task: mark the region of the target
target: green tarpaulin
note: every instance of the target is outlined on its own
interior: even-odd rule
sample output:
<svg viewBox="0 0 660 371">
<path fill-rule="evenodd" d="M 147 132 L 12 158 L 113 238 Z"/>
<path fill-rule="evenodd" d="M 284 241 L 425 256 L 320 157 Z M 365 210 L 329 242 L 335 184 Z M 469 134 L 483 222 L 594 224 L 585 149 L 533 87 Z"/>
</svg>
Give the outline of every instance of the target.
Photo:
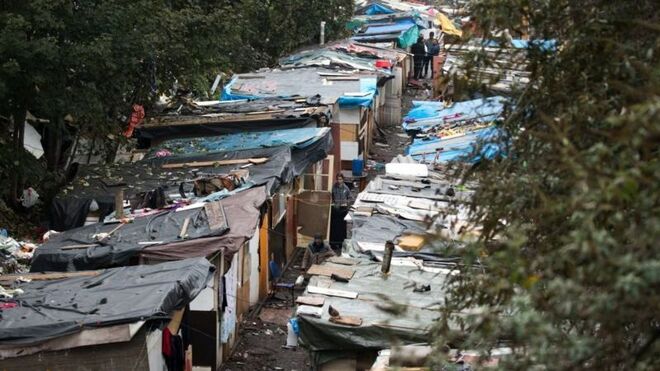
<svg viewBox="0 0 660 371">
<path fill-rule="evenodd" d="M 401 34 L 398 39 L 398 46 L 401 48 L 407 48 L 413 45 L 417 40 L 419 36 L 419 26 L 413 26 Z"/>
</svg>

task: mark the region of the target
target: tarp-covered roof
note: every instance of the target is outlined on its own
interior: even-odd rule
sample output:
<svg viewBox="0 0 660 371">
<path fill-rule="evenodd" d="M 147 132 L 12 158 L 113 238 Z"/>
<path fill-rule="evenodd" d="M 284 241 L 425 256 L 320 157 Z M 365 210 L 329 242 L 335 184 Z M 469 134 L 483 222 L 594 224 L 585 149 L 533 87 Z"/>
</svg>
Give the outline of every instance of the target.
<svg viewBox="0 0 660 371">
<path fill-rule="evenodd" d="M 357 105 L 345 94 L 364 94 L 358 105 L 371 105 L 378 75 L 371 72 L 350 73 L 320 68 L 300 68 L 285 70 L 276 69 L 254 73 L 237 75 L 224 87 L 222 94 L 222 100 L 232 100 L 249 98 L 284 97 L 300 96 L 305 97 L 316 95 L 320 95 L 322 104 L 338 104 L 342 106 Z"/>
<path fill-rule="evenodd" d="M 154 214 L 140 217 L 116 230 L 110 237 L 99 244 L 93 235 L 100 233 L 108 233 L 117 227 L 117 224 L 107 224 L 99 223 L 70 230 L 54 236 L 36 250 L 31 267 L 31 272 L 48 271 L 73 271 L 95 269 L 126 265 L 140 254 L 149 255 L 164 260 L 180 259 L 192 257 L 205 257 L 221 251 L 230 256 L 241 248 L 244 242 L 253 236 L 261 214 L 260 210 L 267 197 L 264 187 L 257 187 L 240 192 L 219 201 L 211 202 L 225 215 L 222 227 L 210 222 L 208 214 L 204 207 L 162 210 Z M 186 240 L 178 237 L 186 218 L 190 219 Z"/>
<path fill-rule="evenodd" d="M 322 126 L 329 120 L 330 112 L 328 107 L 320 104 L 320 97 L 316 96 L 301 100 L 273 98 L 247 101 L 213 101 L 199 102 L 187 101 L 164 112 L 157 114 L 150 115 L 145 122 L 136 128 L 136 137 L 161 140 L 174 137 L 193 137 L 247 132 L 266 131 Z"/>
<path fill-rule="evenodd" d="M 100 216 L 103 217 L 114 210 L 114 184 L 122 184 L 125 198 L 130 199 L 143 192 L 148 192 L 161 187 L 166 195 L 179 193 L 179 188 L 182 183 L 190 184 L 191 180 L 203 175 L 207 176 L 225 174 L 240 168 L 242 164 L 210 166 L 196 169 L 188 167 L 176 169 L 165 169 L 161 166 L 170 163 L 205 161 L 220 161 L 259 158 L 268 158 L 267 162 L 253 165 L 245 169 L 249 173 L 247 180 L 253 185 L 265 185 L 270 195 L 281 185 L 288 183 L 301 174 L 311 164 L 319 161 L 325 157 L 332 147 L 332 137 L 330 131 L 316 131 L 324 134 L 293 145 L 279 145 L 274 147 L 199 153 L 190 153 L 184 156 L 173 155 L 124 164 L 97 165 L 81 167 L 77 176 L 52 202 L 49 212 L 51 228 L 59 231 L 66 230 L 83 225 L 87 216 L 90 204 L 95 200 L 100 209 Z M 246 138 L 243 133 L 236 138 Z M 248 143 L 246 147 L 255 147 Z"/>
<path fill-rule="evenodd" d="M 497 136 L 499 132 L 498 127 L 490 126 L 449 138 L 438 138 L 432 137 L 415 139 L 413 143 L 407 147 L 406 154 L 418 160 L 424 159 L 428 162 L 434 162 L 463 161 L 471 163 L 475 163 L 483 159 L 492 159 L 503 152 L 499 145 L 493 141 L 489 140 Z M 484 141 L 483 146 L 477 147 L 478 141 Z M 478 149 L 478 153 L 474 152 Z"/>
<path fill-rule="evenodd" d="M 298 316 L 301 344 L 311 352 L 313 363 L 317 365 L 325 362 L 340 354 L 347 355 L 353 352 L 384 349 L 396 344 L 409 344 L 429 341 L 435 320 L 440 317 L 439 306 L 444 293 L 443 287 L 446 277 L 446 270 L 435 268 L 424 268 L 392 265 L 389 275 L 385 276 L 380 273 L 381 265 L 360 258 L 358 265 L 350 266 L 356 271 L 348 283 L 333 281 L 326 277 L 313 276 L 310 280 L 309 286 L 319 286 L 333 289 L 356 292 L 358 295 L 357 299 L 350 299 L 326 296 L 321 318 L 306 316 Z M 362 324 L 356 328 L 330 322 L 329 305 L 338 310 L 341 316 L 354 316 L 362 319 Z M 430 291 L 422 292 L 413 292 L 414 286 L 430 285 Z M 325 262 L 323 266 L 347 268 L 347 266 Z M 396 307 L 398 311 L 387 311 L 382 308 Z"/>
<path fill-rule="evenodd" d="M 18 306 L 3 309 L 0 313 L 0 345 L 23 345 L 32 344 L 91 328 L 168 317 L 173 310 L 179 309 L 191 302 L 207 284 L 215 269 L 204 257 L 154 265 L 145 265 L 116 268 L 99 271 L 90 276 L 83 276 L 52 281 L 38 281 L 16 284 L 24 292 L 13 297 L 0 299 L 1 303 L 13 303 Z"/>
<path fill-rule="evenodd" d="M 445 107 L 443 102 L 435 101 L 413 101 L 413 108 L 403 117 L 403 130 L 418 130 L 427 131 L 434 128 L 446 126 L 454 126 L 469 123 L 479 122 L 484 123 L 492 122 L 502 116 L 504 108 L 505 98 L 498 96 L 493 97 L 483 98 L 459 102 L 455 102 L 449 107 Z"/>
<path fill-rule="evenodd" d="M 182 139 L 171 139 L 151 148 L 146 158 L 156 158 L 161 157 L 157 154 L 165 150 L 175 156 L 180 160 L 183 156 L 219 152 L 228 152 L 240 150 L 277 147 L 280 146 L 290 146 L 296 149 L 303 149 L 312 145 L 328 135 L 331 129 L 327 128 L 306 128 L 270 131 L 239 133 L 218 136 L 202 137 Z"/>
</svg>

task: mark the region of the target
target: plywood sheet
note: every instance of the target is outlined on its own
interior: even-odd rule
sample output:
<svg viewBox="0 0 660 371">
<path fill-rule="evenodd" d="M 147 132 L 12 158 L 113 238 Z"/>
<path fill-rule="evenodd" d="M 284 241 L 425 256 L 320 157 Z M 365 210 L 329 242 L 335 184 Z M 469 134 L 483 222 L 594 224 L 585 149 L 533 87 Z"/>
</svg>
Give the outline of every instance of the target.
<svg viewBox="0 0 660 371">
<path fill-rule="evenodd" d="M 311 239 L 315 234 L 319 233 L 326 239 L 329 226 L 331 199 L 331 193 L 327 191 L 302 191 L 296 198 L 296 218 L 298 222 L 298 233 Z"/>
<path fill-rule="evenodd" d="M 424 245 L 425 241 L 424 237 L 419 235 L 405 235 L 400 237 L 398 241 L 397 245 L 403 249 L 409 251 L 417 251 L 421 249 Z"/>
<path fill-rule="evenodd" d="M 336 323 L 339 324 L 351 326 L 355 326 L 356 327 L 361 325 L 363 320 L 359 317 L 351 316 L 337 316 L 335 317 L 330 317 L 330 322 Z"/>
<path fill-rule="evenodd" d="M 296 298 L 296 302 L 297 304 L 313 306 L 323 306 L 325 302 L 325 298 L 324 297 L 312 296 L 300 296 Z"/>
<path fill-rule="evenodd" d="M 351 279 L 354 273 L 354 270 L 350 268 L 334 266 L 326 265 L 320 265 L 314 264 L 307 270 L 307 274 L 314 275 L 319 275 L 329 277 L 333 275 L 349 280 Z"/>
<path fill-rule="evenodd" d="M 328 261 L 336 264 L 347 265 L 351 266 L 352 265 L 356 265 L 358 261 L 355 259 L 336 256 L 335 256 L 329 258 Z"/>
</svg>

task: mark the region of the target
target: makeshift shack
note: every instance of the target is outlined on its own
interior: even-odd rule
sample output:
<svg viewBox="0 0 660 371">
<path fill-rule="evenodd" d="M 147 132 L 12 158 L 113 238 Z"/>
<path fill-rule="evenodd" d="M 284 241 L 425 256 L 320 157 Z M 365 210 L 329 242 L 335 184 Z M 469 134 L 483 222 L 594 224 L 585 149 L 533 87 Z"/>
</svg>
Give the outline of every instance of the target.
<svg viewBox="0 0 660 371">
<path fill-rule="evenodd" d="M 309 351 L 312 368 L 322 370 L 350 370 L 367 369 L 374 361 L 379 350 L 390 347 L 395 344 L 412 344 L 430 341 L 435 321 L 441 316 L 439 299 L 444 295 L 443 285 L 450 270 L 445 268 L 409 265 L 399 265 L 394 263 L 387 275 L 381 273 L 381 264 L 362 258 L 341 260 L 341 264 L 326 262 L 314 269 L 318 274 L 313 273 L 308 286 L 303 296 L 318 298 L 319 306 L 299 305 L 296 310 L 300 344 Z M 331 274 L 342 275 L 348 282 L 330 279 Z"/>
<path fill-rule="evenodd" d="M 70 273 L 29 274 L 18 276 L 5 275 L 0 278 L 3 287 L 11 288 L 11 294 L 0 299 L 2 307 L 0 325 L 0 368 L 10 370 L 116 370 L 121 369 L 162 370 L 168 365 L 178 364 L 181 370 L 186 356 L 192 362 L 190 349 L 199 341 L 200 334 L 195 333 L 190 307 L 197 297 L 212 279 L 215 269 L 206 259 L 198 258 L 147 266 L 136 266 Z M 163 355 L 166 349 L 170 356 Z"/>
<path fill-rule="evenodd" d="M 152 146 L 168 139 L 190 137 L 214 136 L 228 134 L 256 132 L 313 127 L 323 127 L 328 125 L 330 118 L 330 112 L 328 107 L 320 104 L 320 97 L 312 96 L 305 99 L 287 99 L 275 98 L 255 100 L 209 101 L 187 101 L 172 103 L 168 109 L 158 113 L 150 113 L 143 123 L 136 128 L 135 135 L 142 146 Z"/>
</svg>

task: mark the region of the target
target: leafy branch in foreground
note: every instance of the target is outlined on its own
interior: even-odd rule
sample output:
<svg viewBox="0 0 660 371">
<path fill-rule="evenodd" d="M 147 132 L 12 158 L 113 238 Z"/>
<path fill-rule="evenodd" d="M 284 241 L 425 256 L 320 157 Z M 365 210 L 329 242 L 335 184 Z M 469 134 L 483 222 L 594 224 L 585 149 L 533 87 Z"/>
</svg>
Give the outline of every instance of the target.
<svg viewBox="0 0 660 371">
<path fill-rule="evenodd" d="M 533 39 L 556 39 L 559 47 L 551 54 L 532 49 L 527 51 L 532 84 L 513 95 L 514 108 L 502 126 L 502 139 L 513 148 L 507 157 L 458 174 L 479 184 L 472 206 L 472 221 L 484 227 L 482 239 L 459 252 L 469 265 L 479 257 L 486 266 L 485 274 L 467 270 L 453 278 L 447 303 L 446 319 L 463 327 L 438 327 L 438 347 L 448 344 L 480 350 L 486 355 L 492 348 L 503 344 L 512 348 L 514 354 L 499 366 L 509 370 L 525 370 L 537 365 L 549 370 L 582 369 L 660 369 L 660 261 L 658 245 L 660 234 L 660 55 L 660 26 L 656 1 L 614 2 L 602 0 L 574 1 L 476 0 L 471 9 L 489 39 L 493 30 L 516 30 L 528 21 Z"/>
</svg>

